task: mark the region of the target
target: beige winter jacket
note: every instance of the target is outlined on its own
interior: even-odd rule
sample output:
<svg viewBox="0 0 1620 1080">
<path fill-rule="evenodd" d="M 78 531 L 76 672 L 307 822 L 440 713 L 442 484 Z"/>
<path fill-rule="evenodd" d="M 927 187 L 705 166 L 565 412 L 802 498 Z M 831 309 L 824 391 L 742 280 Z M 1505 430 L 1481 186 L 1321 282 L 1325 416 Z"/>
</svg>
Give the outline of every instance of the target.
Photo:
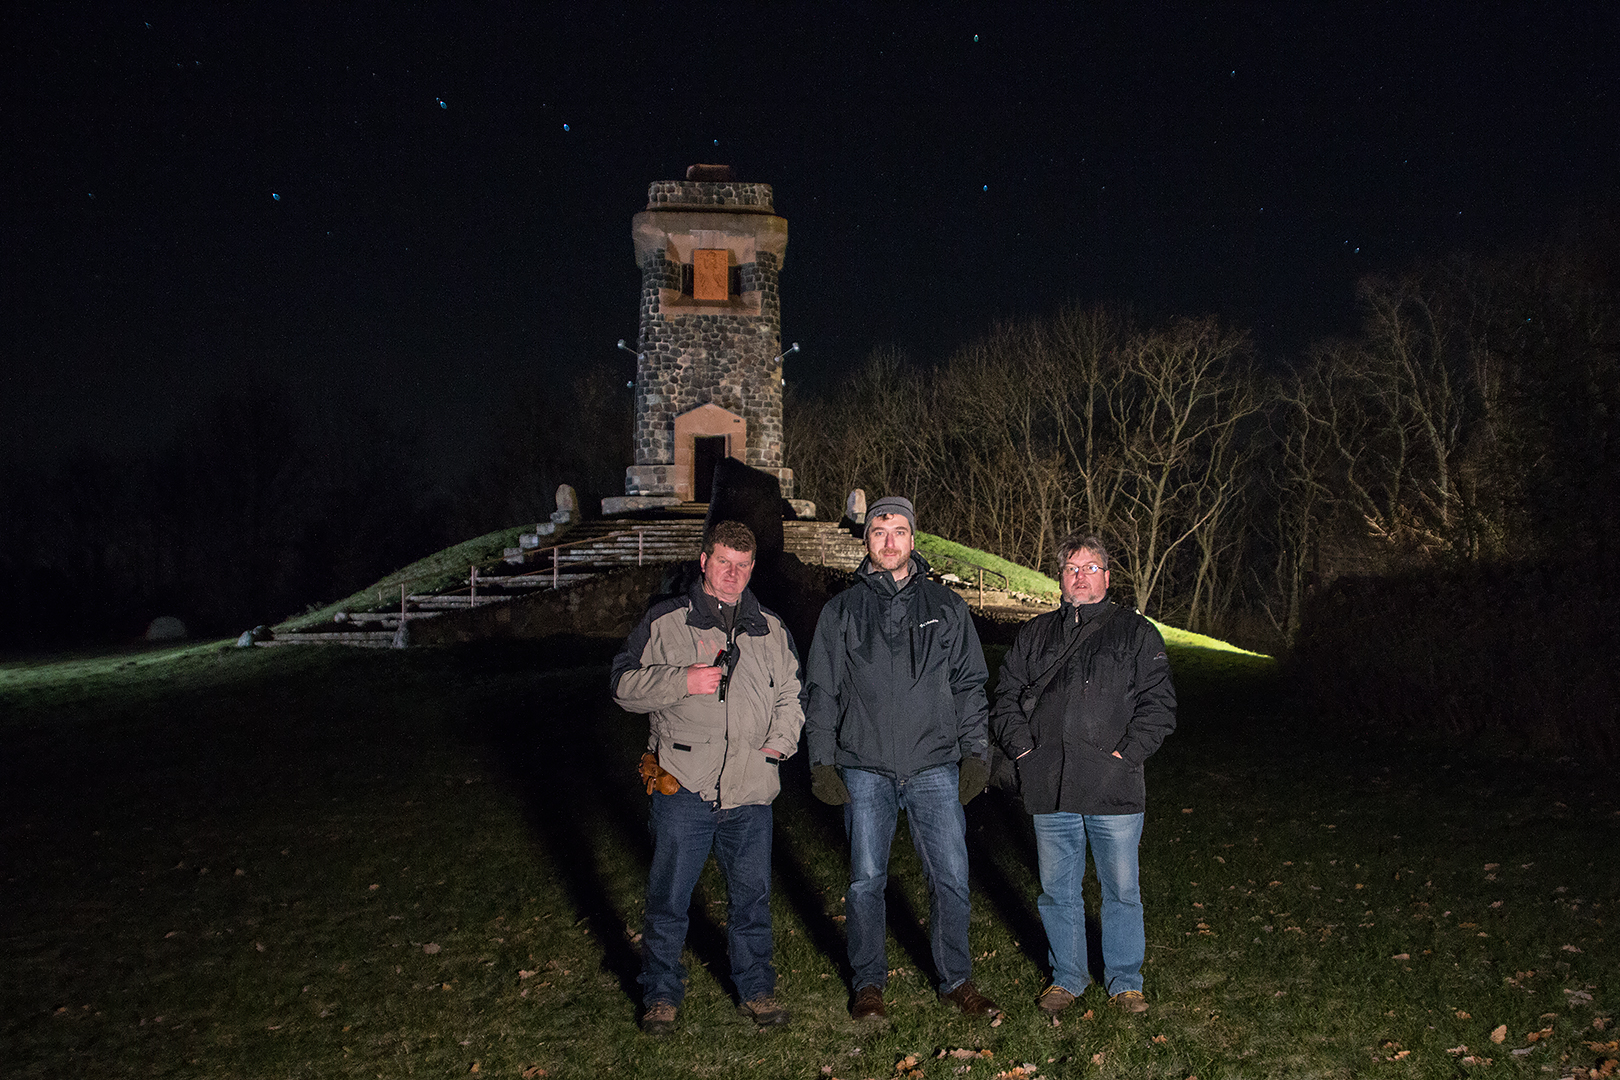
<svg viewBox="0 0 1620 1080">
<path fill-rule="evenodd" d="M 798 660 L 791 638 L 779 617 L 760 606 L 750 591 L 743 592 L 732 632 L 738 648 L 737 662 L 721 702 L 717 693 L 697 696 L 687 694 L 686 669 L 693 665 L 713 665 L 729 642 L 698 582 L 685 594 L 654 605 L 629 637 L 612 665 L 611 684 L 615 702 L 626 711 L 650 714 L 649 749 L 657 754 L 660 765 L 678 779 L 683 787 L 724 808 L 770 803 L 780 791 L 777 760 L 762 752 L 768 747 L 786 758 L 795 752 L 803 722 Z"/>
</svg>

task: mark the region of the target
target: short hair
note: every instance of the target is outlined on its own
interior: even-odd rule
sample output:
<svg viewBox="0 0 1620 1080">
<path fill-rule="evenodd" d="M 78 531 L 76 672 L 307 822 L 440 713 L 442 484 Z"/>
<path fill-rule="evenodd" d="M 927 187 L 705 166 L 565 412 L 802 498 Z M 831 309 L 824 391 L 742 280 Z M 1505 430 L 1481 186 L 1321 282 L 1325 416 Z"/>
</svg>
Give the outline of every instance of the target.
<svg viewBox="0 0 1620 1080">
<path fill-rule="evenodd" d="M 1075 532 L 1069 534 L 1060 541 L 1057 553 L 1057 559 L 1060 570 L 1075 553 L 1082 550 L 1090 550 L 1096 555 L 1104 570 L 1109 568 L 1109 552 L 1101 539 L 1094 534 Z"/>
<path fill-rule="evenodd" d="M 756 540 L 753 532 L 745 525 L 739 522 L 727 520 L 716 524 L 705 537 L 702 548 L 703 555 L 712 555 L 716 545 L 722 545 L 741 553 L 753 553 L 756 549 Z"/>
</svg>

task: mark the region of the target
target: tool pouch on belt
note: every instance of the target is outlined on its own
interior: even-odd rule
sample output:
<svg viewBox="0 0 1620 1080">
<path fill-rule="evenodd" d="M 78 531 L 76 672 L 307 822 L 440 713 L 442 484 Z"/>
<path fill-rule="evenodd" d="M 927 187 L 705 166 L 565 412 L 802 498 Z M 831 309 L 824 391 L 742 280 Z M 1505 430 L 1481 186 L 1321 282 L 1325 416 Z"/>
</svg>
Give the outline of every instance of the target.
<svg viewBox="0 0 1620 1080">
<path fill-rule="evenodd" d="M 659 765 L 656 754 L 650 751 L 643 754 L 640 761 L 639 774 L 645 782 L 646 792 L 650 795 L 656 791 L 671 796 L 680 790 L 680 784 L 674 775 L 666 771 Z"/>
</svg>

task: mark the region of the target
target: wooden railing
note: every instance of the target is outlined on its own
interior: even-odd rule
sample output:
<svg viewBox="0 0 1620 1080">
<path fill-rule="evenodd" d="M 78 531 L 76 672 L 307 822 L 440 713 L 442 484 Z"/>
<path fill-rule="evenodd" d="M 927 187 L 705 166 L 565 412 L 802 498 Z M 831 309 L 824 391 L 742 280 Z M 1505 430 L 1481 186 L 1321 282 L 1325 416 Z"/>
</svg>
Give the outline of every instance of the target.
<svg viewBox="0 0 1620 1080">
<path fill-rule="evenodd" d="M 551 563 L 549 570 L 544 568 L 519 574 L 480 577 L 480 569 L 494 566 L 505 561 L 506 556 L 502 555 L 469 565 L 467 592 L 469 608 L 477 605 L 477 592 L 480 579 L 491 585 L 508 582 L 516 578 L 526 579 L 550 573 L 552 589 L 560 588 L 560 566 L 559 553 L 564 549 L 599 543 L 632 534 L 637 537 L 637 567 L 645 565 L 646 549 L 646 531 L 659 529 L 657 525 L 634 527 L 558 544 L 532 549 L 537 552 L 549 552 Z M 435 573 L 429 572 L 398 580 L 401 621 L 407 619 L 411 583 L 441 576 L 442 572 Z M 378 607 L 384 603 L 384 589 L 378 588 Z M 447 590 L 439 595 L 460 595 L 461 589 Z"/>
</svg>

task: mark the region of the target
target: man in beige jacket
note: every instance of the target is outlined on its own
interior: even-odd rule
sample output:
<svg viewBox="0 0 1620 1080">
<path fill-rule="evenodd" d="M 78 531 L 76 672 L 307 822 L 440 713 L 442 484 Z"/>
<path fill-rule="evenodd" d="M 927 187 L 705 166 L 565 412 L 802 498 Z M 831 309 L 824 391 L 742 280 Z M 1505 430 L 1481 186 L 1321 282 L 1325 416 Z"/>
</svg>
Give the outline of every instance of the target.
<svg viewBox="0 0 1620 1080">
<path fill-rule="evenodd" d="M 653 605 L 614 660 L 610 681 L 616 703 L 627 711 L 650 714 L 649 754 L 656 755 L 649 824 L 654 846 L 643 930 L 643 1031 L 657 1036 L 673 1032 L 688 973 L 681 963 L 692 891 L 712 849 L 726 879 L 729 897 L 728 950 L 740 1011 L 762 1027 L 786 1024 L 790 1018 L 774 997 L 776 977 L 769 903 L 773 802 L 780 788 L 777 762 L 795 752 L 803 720 L 797 655 L 782 619 L 761 606 L 747 587 L 753 570 L 756 544 L 752 532 L 737 522 L 721 522 L 706 538 L 700 560 L 702 579 L 684 594 Z"/>
</svg>

